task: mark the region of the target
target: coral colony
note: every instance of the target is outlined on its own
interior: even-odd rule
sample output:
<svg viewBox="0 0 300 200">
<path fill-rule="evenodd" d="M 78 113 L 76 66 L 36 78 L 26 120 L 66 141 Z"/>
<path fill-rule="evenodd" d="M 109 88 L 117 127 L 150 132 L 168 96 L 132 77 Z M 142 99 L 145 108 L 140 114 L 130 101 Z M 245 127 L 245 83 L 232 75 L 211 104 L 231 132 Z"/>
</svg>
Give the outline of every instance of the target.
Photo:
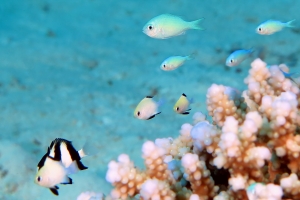
<svg viewBox="0 0 300 200">
<path fill-rule="evenodd" d="M 242 93 L 234 89 L 226 86 L 213 84 L 207 91 L 207 109 L 212 119 L 210 123 L 202 113 L 194 113 L 194 124 L 183 124 L 178 138 L 163 138 L 145 142 L 142 148 L 142 155 L 147 170 L 139 170 L 125 153 L 118 156 L 118 160 L 109 162 L 106 180 L 115 187 L 104 199 L 160 199 L 169 200 L 176 199 L 207 200 L 227 200 L 231 199 L 252 200 L 300 199 L 300 182 L 298 178 L 300 171 L 298 163 L 300 162 L 300 137 L 297 127 L 300 123 L 299 105 L 300 95 L 298 85 L 283 75 L 282 70 L 289 70 L 285 65 L 273 66 L 268 67 L 263 61 L 257 59 L 252 62 L 248 77 L 244 80 L 249 88 Z"/>
</svg>

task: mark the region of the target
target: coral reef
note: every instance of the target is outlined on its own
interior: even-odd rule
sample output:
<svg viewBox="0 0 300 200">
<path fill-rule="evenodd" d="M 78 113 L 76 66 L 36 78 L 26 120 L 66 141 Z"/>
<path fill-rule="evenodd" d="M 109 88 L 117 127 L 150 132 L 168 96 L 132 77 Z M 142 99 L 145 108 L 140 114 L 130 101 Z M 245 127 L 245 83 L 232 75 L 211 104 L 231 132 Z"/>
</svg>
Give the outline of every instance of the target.
<svg viewBox="0 0 300 200">
<path fill-rule="evenodd" d="M 111 161 L 108 166 L 106 180 L 115 187 L 106 199 L 127 199 L 131 198 L 142 199 L 199 199 L 203 200 L 256 199 L 300 199 L 300 184 L 299 180 L 300 170 L 298 166 L 300 149 L 300 137 L 298 127 L 300 123 L 299 106 L 299 86 L 282 72 L 289 69 L 285 65 L 269 66 L 258 58 L 252 62 L 248 77 L 244 80 L 248 89 L 242 92 L 227 86 L 213 84 L 207 91 L 207 109 L 212 119 L 210 123 L 202 113 L 194 113 L 194 124 L 183 124 L 178 138 L 163 138 L 145 142 L 142 149 L 146 170 L 137 169 L 127 155 L 121 154 L 117 161 Z"/>
<path fill-rule="evenodd" d="M 77 198 L 77 200 L 103 200 L 105 198 L 103 194 L 101 193 L 97 193 L 88 191 L 86 192 L 82 192 Z"/>
</svg>

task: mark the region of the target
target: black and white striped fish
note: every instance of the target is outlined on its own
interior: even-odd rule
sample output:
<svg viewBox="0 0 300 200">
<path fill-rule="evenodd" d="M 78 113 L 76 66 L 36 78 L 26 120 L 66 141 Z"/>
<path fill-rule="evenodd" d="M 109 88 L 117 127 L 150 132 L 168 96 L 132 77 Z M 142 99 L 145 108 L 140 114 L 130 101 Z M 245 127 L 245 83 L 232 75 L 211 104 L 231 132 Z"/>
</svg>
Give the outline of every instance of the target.
<svg viewBox="0 0 300 200">
<path fill-rule="evenodd" d="M 84 170 L 88 168 L 82 164 L 81 159 L 86 156 L 83 149 L 78 151 L 73 147 L 72 142 L 65 139 L 59 138 L 55 138 L 57 139 L 53 140 L 48 148 L 47 152 L 40 161 L 37 166 L 37 173 L 35 177 L 35 183 L 43 187 L 49 188 L 53 194 L 58 195 L 58 188 L 57 184 L 71 184 L 73 183 L 72 179 L 67 175 L 73 174 L 81 170 Z"/>
</svg>

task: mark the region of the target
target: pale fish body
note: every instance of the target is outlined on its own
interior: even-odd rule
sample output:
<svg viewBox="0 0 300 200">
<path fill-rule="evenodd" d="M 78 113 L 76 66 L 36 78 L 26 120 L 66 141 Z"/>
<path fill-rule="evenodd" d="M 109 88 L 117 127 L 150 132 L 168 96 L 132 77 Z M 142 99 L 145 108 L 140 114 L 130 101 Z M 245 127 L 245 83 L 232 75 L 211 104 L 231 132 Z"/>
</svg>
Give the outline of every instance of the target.
<svg viewBox="0 0 300 200">
<path fill-rule="evenodd" d="M 251 49 L 247 50 L 241 49 L 243 50 L 237 50 L 230 54 L 228 58 L 226 60 L 226 65 L 230 67 L 236 66 L 238 65 L 247 58 L 253 53 L 253 50 Z"/>
<path fill-rule="evenodd" d="M 261 24 L 256 28 L 256 32 L 259 34 L 264 35 L 269 35 L 274 34 L 274 33 L 282 30 L 283 28 L 288 27 L 294 27 L 292 23 L 296 20 L 295 19 L 288 22 L 284 22 L 273 20 L 269 20 Z"/>
<path fill-rule="evenodd" d="M 171 37 L 180 35 L 185 33 L 185 31 L 191 29 L 202 30 L 204 30 L 200 27 L 199 22 L 204 19 L 202 18 L 194 21 L 188 22 L 177 16 L 169 14 L 163 14 L 153 18 L 144 25 L 143 30 L 144 33 L 150 37 L 160 39 L 166 39 Z"/>
<path fill-rule="evenodd" d="M 172 56 L 170 57 L 163 61 L 163 62 L 160 66 L 161 69 L 165 71 L 169 71 L 174 70 L 181 66 L 185 63 L 185 61 L 192 59 L 192 57 L 190 56 Z"/>
<path fill-rule="evenodd" d="M 60 161 L 56 161 L 52 159 L 48 156 L 45 161 L 44 166 L 39 169 L 35 177 L 35 183 L 43 187 L 49 188 L 54 194 L 58 195 L 57 191 L 58 187 L 55 185 L 60 184 L 71 184 L 72 180 L 68 177 L 68 172 L 61 162 Z"/>
<path fill-rule="evenodd" d="M 176 113 L 181 114 L 185 114 L 183 115 L 189 114 L 190 109 L 189 106 L 192 102 L 192 99 L 188 99 L 186 95 L 183 93 L 175 104 L 173 108 Z"/>
<path fill-rule="evenodd" d="M 137 106 L 134 112 L 134 116 L 139 119 L 144 120 L 148 120 L 153 118 L 157 115 L 161 113 L 161 112 L 158 111 L 158 107 L 161 105 L 161 101 L 157 102 L 154 101 L 152 96 L 147 96 L 142 100 L 141 100 L 139 104 Z"/>
</svg>

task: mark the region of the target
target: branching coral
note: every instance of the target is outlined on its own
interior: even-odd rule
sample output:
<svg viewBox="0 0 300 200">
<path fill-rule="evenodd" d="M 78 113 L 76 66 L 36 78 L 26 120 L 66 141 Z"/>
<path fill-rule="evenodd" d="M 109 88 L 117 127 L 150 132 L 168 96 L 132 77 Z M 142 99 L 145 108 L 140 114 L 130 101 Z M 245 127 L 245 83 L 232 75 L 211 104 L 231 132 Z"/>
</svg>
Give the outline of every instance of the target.
<svg viewBox="0 0 300 200">
<path fill-rule="evenodd" d="M 214 182 L 210 175 L 210 171 L 206 168 L 206 165 L 204 161 L 200 161 L 197 154 L 194 154 L 188 153 L 183 156 L 182 160 L 182 165 L 184 168 L 185 174 L 185 179 L 191 183 L 191 188 L 193 192 L 193 193 L 198 195 L 200 199 L 208 199 L 214 197 L 217 191 L 218 191 L 218 187 L 214 187 Z"/>
<path fill-rule="evenodd" d="M 247 90 L 240 92 L 230 87 L 213 84 L 207 91 L 207 107 L 213 122 L 208 121 L 203 114 L 195 113 L 194 118 L 194 124 L 186 124 L 182 125 L 179 138 L 159 138 L 154 142 L 148 141 L 144 143 L 142 151 L 146 167 L 144 171 L 136 169 L 127 155 L 121 154 L 118 161 L 110 161 L 106 179 L 115 187 L 108 198 L 119 199 L 137 198 L 142 199 L 205 199 L 209 200 L 232 199 L 279 199 L 283 198 L 300 199 L 300 185 L 299 181 L 300 169 L 297 165 L 300 161 L 300 137 L 298 128 L 300 120 L 299 109 L 299 101 L 300 97 L 298 85 L 285 76 L 282 70 L 289 70 L 285 65 L 268 67 L 262 60 L 256 59 L 251 65 L 248 76 L 245 80 Z"/>
<path fill-rule="evenodd" d="M 121 154 L 118 159 L 118 162 L 112 161 L 109 164 L 107 173 L 106 178 L 106 180 L 112 184 L 115 188 L 111 193 L 111 197 L 114 199 L 125 199 L 129 197 L 127 196 L 133 196 L 139 193 L 142 184 L 146 179 L 146 174 L 136 169 L 126 154 Z"/>
<path fill-rule="evenodd" d="M 241 96 L 240 92 L 233 88 L 220 85 L 213 84 L 208 90 L 207 95 L 207 108 L 215 123 L 220 126 L 223 126 L 226 116 L 232 116 L 236 118 L 239 122 L 240 124 L 243 120 L 245 111 L 247 106 L 244 102 L 244 98 L 242 97 Z"/>
</svg>

